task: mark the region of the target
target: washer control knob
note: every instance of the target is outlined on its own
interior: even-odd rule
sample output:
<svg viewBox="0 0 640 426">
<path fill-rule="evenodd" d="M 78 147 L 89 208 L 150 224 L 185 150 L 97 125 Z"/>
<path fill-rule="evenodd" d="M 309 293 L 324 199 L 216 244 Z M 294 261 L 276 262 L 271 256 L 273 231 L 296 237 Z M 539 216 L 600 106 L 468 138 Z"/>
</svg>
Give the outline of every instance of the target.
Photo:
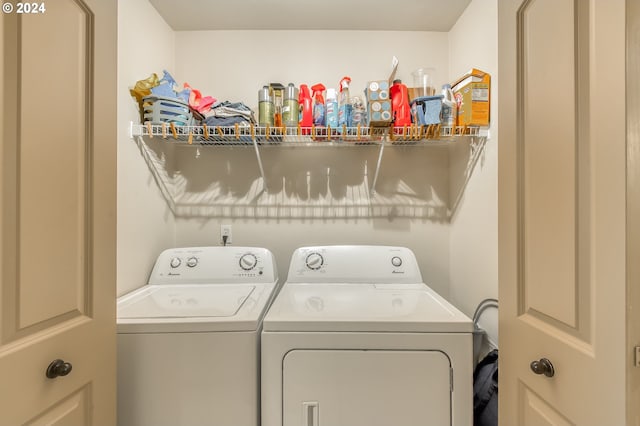
<svg viewBox="0 0 640 426">
<path fill-rule="evenodd" d="M 396 256 L 394 256 L 391 260 L 392 265 L 396 267 L 400 267 L 402 264 L 402 260 L 400 257 Z"/>
<path fill-rule="evenodd" d="M 309 269 L 313 270 L 317 270 L 321 268 L 324 262 L 324 260 L 321 254 L 317 253 L 313 252 L 315 253 L 310 253 L 306 258 L 306 265 Z"/>
<path fill-rule="evenodd" d="M 181 265 L 182 262 L 180 258 L 176 257 L 175 257 L 170 260 L 170 264 L 171 268 L 176 268 Z"/>
<path fill-rule="evenodd" d="M 193 257 L 189 257 L 186 261 L 186 265 L 191 268 L 195 267 L 198 263 L 198 259 L 197 258 L 192 256 Z"/>
<path fill-rule="evenodd" d="M 256 256 L 251 253 L 247 253 L 242 255 L 239 262 L 240 266 L 243 270 L 251 270 L 256 267 L 258 261 Z"/>
</svg>

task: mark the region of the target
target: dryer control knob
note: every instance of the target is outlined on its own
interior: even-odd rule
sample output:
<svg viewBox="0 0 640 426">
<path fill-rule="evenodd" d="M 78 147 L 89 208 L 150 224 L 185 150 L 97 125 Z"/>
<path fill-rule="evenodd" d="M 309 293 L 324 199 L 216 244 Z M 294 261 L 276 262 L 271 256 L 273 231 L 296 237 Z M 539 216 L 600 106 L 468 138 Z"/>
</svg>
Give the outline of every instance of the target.
<svg viewBox="0 0 640 426">
<path fill-rule="evenodd" d="M 257 264 L 257 259 L 255 255 L 251 253 L 247 253 L 242 255 L 239 262 L 240 266 L 243 270 L 252 270 Z"/>
<path fill-rule="evenodd" d="M 315 253 L 310 253 L 306 258 L 306 265 L 309 269 L 313 270 L 317 270 L 321 268 L 324 262 L 324 260 L 321 254 L 317 253 L 313 252 Z"/>
<path fill-rule="evenodd" d="M 191 257 L 186 260 L 186 265 L 191 268 L 195 267 L 198 263 L 198 259 L 195 257 Z"/>
<path fill-rule="evenodd" d="M 396 267 L 398 267 L 402 265 L 402 260 L 400 257 L 394 256 L 391 260 L 392 265 Z"/>
<path fill-rule="evenodd" d="M 181 265 L 182 262 L 180 258 L 176 257 L 175 257 L 170 260 L 170 264 L 171 268 L 176 268 Z"/>
</svg>

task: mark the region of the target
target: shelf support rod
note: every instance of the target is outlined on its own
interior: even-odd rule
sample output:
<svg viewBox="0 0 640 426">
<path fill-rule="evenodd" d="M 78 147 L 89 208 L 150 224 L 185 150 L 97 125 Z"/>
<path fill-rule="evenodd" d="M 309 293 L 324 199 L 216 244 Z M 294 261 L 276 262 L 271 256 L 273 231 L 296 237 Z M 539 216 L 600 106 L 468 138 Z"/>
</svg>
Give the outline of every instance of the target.
<svg viewBox="0 0 640 426">
<path fill-rule="evenodd" d="M 262 179 L 263 185 L 263 191 L 267 191 L 267 187 L 266 178 L 264 171 L 263 165 L 261 159 L 261 157 L 256 138 L 254 138 L 253 141 L 254 148 L 255 150 L 259 168 Z"/>
<path fill-rule="evenodd" d="M 379 154 L 377 162 L 377 166 L 375 172 L 370 192 L 373 196 L 376 192 L 376 186 L 380 168 L 385 144 L 384 142 L 385 141 L 381 142 Z"/>
</svg>

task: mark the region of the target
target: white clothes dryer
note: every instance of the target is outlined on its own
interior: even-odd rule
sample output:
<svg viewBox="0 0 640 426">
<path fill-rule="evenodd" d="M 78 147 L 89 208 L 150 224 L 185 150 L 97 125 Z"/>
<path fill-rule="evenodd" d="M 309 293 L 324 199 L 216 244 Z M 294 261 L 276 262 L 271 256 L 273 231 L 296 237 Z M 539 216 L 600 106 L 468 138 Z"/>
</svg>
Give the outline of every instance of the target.
<svg viewBox="0 0 640 426">
<path fill-rule="evenodd" d="M 147 285 L 119 298 L 117 304 L 118 358 L 118 426 L 259 426 L 259 342 L 262 319 L 277 286 L 277 271 L 273 256 L 267 249 L 244 247 L 198 247 L 169 249 L 159 255 Z"/>
<path fill-rule="evenodd" d="M 414 254 L 408 248 L 377 246 L 323 246 L 299 248 L 294 252 L 286 281 L 264 319 L 262 337 L 262 426 L 390 426 L 472 426 L 472 321 L 421 281 L 421 274 Z"/>
</svg>

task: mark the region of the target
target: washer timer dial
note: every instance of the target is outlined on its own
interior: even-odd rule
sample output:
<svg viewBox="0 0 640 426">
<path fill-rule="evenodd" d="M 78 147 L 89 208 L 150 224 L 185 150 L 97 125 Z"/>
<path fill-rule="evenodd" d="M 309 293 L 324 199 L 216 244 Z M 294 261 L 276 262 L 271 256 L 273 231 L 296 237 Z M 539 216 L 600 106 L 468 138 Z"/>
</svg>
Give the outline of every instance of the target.
<svg viewBox="0 0 640 426">
<path fill-rule="evenodd" d="M 170 264 L 171 268 L 176 268 L 180 266 L 182 262 L 180 258 L 176 257 L 174 257 L 170 260 Z"/>
<path fill-rule="evenodd" d="M 251 270 L 255 268 L 258 262 L 257 258 L 254 254 L 250 253 L 246 253 L 241 256 L 239 262 L 240 267 L 244 270 Z"/>
<path fill-rule="evenodd" d="M 313 270 L 317 270 L 321 268 L 324 262 L 324 260 L 321 254 L 319 253 L 313 252 L 315 253 L 310 253 L 306 258 L 306 265 L 309 269 Z"/>
</svg>

